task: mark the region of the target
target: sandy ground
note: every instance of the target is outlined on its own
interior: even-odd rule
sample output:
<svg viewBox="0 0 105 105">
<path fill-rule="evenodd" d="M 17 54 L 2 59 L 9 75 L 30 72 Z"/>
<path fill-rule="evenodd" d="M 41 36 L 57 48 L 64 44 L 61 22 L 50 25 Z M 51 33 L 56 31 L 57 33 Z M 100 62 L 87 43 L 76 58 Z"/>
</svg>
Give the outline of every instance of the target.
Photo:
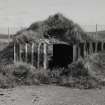
<svg viewBox="0 0 105 105">
<path fill-rule="evenodd" d="M 44 85 L 42 86 L 26 86 L 18 87 L 11 89 L 0 89 L 0 105 L 105 105 L 105 89 L 101 89 L 101 90 L 98 89 L 86 90 L 72 89 L 64 87 L 56 86 Z"/>
</svg>

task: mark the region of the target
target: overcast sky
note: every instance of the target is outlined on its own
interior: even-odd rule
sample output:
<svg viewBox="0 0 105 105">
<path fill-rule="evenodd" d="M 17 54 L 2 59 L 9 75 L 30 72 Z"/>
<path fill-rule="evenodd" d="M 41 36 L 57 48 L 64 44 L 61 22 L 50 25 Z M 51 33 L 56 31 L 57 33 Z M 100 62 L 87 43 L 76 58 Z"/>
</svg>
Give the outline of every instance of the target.
<svg viewBox="0 0 105 105">
<path fill-rule="evenodd" d="M 3 31 L 3 28 L 8 27 L 16 27 L 20 28 L 23 27 L 28 26 L 33 22 L 40 20 L 46 19 L 49 15 L 52 15 L 59 12 L 61 13 L 70 19 L 71 19 L 75 22 L 81 25 L 93 25 L 97 24 L 101 25 L 105 25 L 105 0 L 0 0 L 0 31 Z"/>
</svg>

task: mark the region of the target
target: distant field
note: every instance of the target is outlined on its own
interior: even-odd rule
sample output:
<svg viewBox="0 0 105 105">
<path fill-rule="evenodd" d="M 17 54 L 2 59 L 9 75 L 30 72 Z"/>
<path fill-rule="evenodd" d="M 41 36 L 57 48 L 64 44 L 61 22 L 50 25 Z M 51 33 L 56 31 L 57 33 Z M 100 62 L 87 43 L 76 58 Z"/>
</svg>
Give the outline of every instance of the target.
<svg viewBox="0 0 105 105">
<path fill-rule="evenodd" d="M 5 41 L 5 43 L 2 39 L 2 42 L 0 39 L 0 51 L 4 49 L 8 44 L 9 43 Z"/>
<path fill-rule="evenodd" d="M 0 39 L 6 39 L 6 41 L 9 37 L 9 35 L 5 34 L 0 34 Z M 13 35 L 10 35 L 10 37 L 11 39 Z"/>
<path fill-rule="evenodd" d="M 105 31 L 98 31 L 97 33 L 95 32 L 87 32 L 88 35 L 93 37 L 95 40 L 104 41 L 105 41 Z"/>
<path fill-rule="evenodd" d="M 7 39 L 1 39 L 0 37 L 0 43 L 9 43 L 9 40 Z M 11 39 L 10 40 L 11 42 Z"/>
<path fill-rule="evenodd" d="M 0 52 L 2 50 L 8 45 L 9 41 L 13 40 L 10 38 L 9 40 L 9 36 L 4 34 L 0 34 Z"/>
<path fill-rule="evenodd" d="M 9 36 L 5 34 L 0 34 L 0 39 L 8 39 Z"/>
</svg>

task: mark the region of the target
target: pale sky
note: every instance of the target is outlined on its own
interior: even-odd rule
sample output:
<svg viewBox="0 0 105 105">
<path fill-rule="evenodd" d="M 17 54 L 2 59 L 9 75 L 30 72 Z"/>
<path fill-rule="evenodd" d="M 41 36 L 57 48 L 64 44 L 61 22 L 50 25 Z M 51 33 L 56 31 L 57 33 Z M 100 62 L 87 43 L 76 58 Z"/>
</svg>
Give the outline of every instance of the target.
<svg viewBox="0 0 105 105">
<path fill-rule="evenodd" d="M 97 24 L 99 25 L 103 25 L 103 30 L 105 27 L 105 0 L 0 0 L 0 33 L 5 31 L 6 27 L 8 27 L 9 26 L 12 31 L 20 29 L 22 27 L 28 27 L 31 23 L 36 21 L 45 19 L 50 15 L 52 15 L 59 12 L 61 13 L 68 18 L 81 25 L 83 26 L 81 27 L 88 27 L 87 29 L 87 31 L 90 26 L 90 30 L 93 30 L 93 25 Z M 16 27 L 18 28 L 13 30 L 14 27 Z"/>
</svg>

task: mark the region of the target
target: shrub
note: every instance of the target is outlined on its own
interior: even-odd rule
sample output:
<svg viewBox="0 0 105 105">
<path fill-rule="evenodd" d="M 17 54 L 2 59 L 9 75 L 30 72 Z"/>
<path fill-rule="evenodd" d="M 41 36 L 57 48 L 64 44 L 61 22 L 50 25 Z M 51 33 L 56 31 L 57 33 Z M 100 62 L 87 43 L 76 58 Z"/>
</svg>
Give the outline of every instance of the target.
<svg viewBox="0 0 105 105">
<path fill-rule="evenodd" d="M 88 72 L 88 69 L 84 67 L 84 60 L 82 59 L 80 59 L 76 62 L 74 62 L 67 67 L 69 68 L 65 68 L 60 70 L 56 70 L 57 74 L 56 72 L 57 76 L 56 74 L 58 80 L 57 80 L 59 85 L 61 85 L 71 87 L 80 88 L 80 89 L 82 88 L 87 89 L 100 87 L 99 86 L 97 79 L 91 77 Z"/>
<path fill-rule="evenodd" d="M 50 75 L 50 70 L 42 69 L 43 68 L 39 69 L 36 70 L 34 75 L 36 79 L 37 78 L 40 82 L 41 83 L 47 83 L 47 84 L 51 82 L 50 77 L 49 73 Z"/>
<path fill-rule="evenodd" d="M 3 89 L 7 88 L 11 88 L 15 86 L 14 77 L 12 76 L 6 76 L 1 73 L 0 74 L 0 88 L 4 88 Z"/>
<path fill-rule="evenodd" d="M 50 69 L 46 70 L 41 68 L 40 69 L 36 69 L 36 68 L 29 64 L 24 63 L 20 62 L 19 64 L 19 62 L 15 64 L 7 65 L 0 65 L 0 88 L 6 88 L 13 87 L 21 85 L 36 85 L 45 84 L 56 83 L 58 85 L 66 86 L 71 87 L 88 89 L 93 88 L 99 87 L 100 85 L 104 85 L 105 82 L 104 81 L 102 82 L 98 81 L 95 77 L 94 79 L 91 75 L 89 75 L 88 71 L 89 70 L 84 67 L 84 62 L 83 60 L 79 60 L 79 61 L 73 63 L 68 66 L 68 68 L 55 68 L 51 70 Z"/>
<path fill-rule="evenodd" d="M 1 88 L 14 87 L 18 85 L 18 86 L 21 85 L 38 85 L 44 83 L 50 83 L 50 81 L 49 70 L 40 69 L 36 69 L 36 68 L 29 64 L 24 63 L 20 62 L 21 63 L 17 62 L 19 63 L 8 65 L 1 65 L 0 70 L 0 76 L 1 74 L 0 79 L 0 86 Z"/>
<path fill-rule="evenodd" d="M 34 75 L 35 73 L 35 68 L 28 64 L 22 63 L 16 63 L 15 65 L 11 64 L 12 65 L 2 65 L 0 68 L 0 75 L 1 73 L 0 79 L 1 83 L 0 81 L 0 87 L 13 87 L 19 85 L 28 85 L 39 84 L 39 82 Z"/>
</svg>

